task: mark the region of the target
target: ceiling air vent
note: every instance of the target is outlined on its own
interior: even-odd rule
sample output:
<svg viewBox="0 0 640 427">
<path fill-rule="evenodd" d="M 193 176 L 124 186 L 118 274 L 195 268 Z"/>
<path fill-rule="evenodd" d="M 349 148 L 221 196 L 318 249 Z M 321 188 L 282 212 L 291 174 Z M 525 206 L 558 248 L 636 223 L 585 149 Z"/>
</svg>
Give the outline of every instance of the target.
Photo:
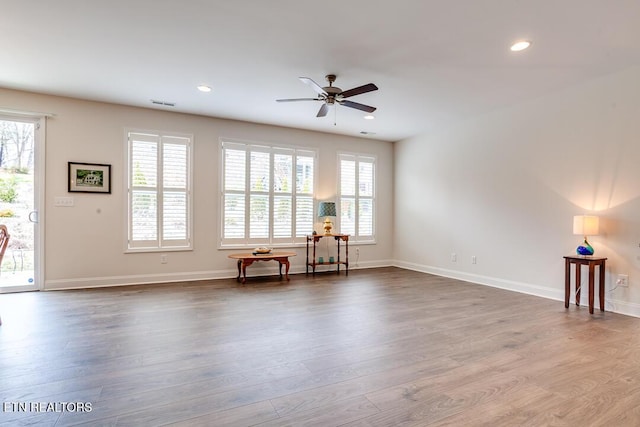
<svg viewBox="0 0 640 427">
<path fill-rule="evenodd" d="M 155 100 L 152 99 L 151 101 L 153 104 L 167 106 L 171 107 L 175 107 L 175 103 L 174 102 L 170 102 Z"/>
</svg>

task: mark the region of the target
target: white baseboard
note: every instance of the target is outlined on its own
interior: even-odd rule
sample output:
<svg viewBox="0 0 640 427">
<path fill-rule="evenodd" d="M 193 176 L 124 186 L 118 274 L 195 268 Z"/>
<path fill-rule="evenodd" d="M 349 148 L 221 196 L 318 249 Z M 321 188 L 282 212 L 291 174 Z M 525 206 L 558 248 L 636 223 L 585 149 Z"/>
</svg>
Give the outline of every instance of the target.
<svg viewBox="0 0 640 427">
<path fill-rule="evenodd" d="M 229 278 L 237 276 L 237 271 L 227 270 L 222 270 L 218 271 L 188 272 L 156 274 L 98 277 L 93 277 L 49 280 L 45 281 L 44 290 L 57 290 L 76 289 L 130 285 L 153 284 L 175 282 L 191 281 Z"/>
<path fill-rule="evenodd" d="M 232 269 L 190 272 L 184 272 L 157 274 L 151 274 L 120 276 L 94 277 L 66 279 L 45 280 L 44 290 L 62 290 L 118 286 L 152 284 L 164 283 L 237 278 L 237 269 Z M 274 263 L 270 265 L 263 265 L 247 268 L 247 276 L 264 276 L 279 275 L 278 265 Z M 392 260 L 382 260 L 354 263 L 350 263 L 349 270 L 384 267 L 393 266 Z M 291 266 L 289 275 L 306 273 L 305 266 Z M 335 270 L 335 266 L 316 267 L 316 272 Z"/>
<path fill-rule="evenodd" d="M 376 260 L 378 261 L 350 262 L 350 270 L 387 267 L 391 266 L 460 280 L 541 297 L 564 302 L 564 290 L 555 288 L 485 276 L 425 265 L 395 260 Z M 237 274 L 237 269 L 225 269 L 208 271 L 137 275 L 46 280 L 43 290 L 57 290 L 90 288 L 164 283 L 236 278 Z M 640 317 L 640 304 L 614 299 L 607 295 L 605 310 L 635 317 Z M 280 274 L 276 266 L 254 269 L 255 276 L 275 275 Z M 305 274 L 305 266 L 295 266 L 290 269 L 290 274 Z M 587 293 L 583 291 L 581 305 L 586 306 L 588 297 Z M 332 266 L 316 268 L 317 272 L 330 271 Z M 250 278 L 252 272 L 248 269 Z"/>
<path fill-rule="evenodd" d="M 640 317 L 640 304 L 623 301 L 605 297 L 605 311 L 611 311 L 617 313 L 635 317 Z"/>
<path fill-rule="evenodd" d="M 392 265 L 401 268 L 441 276 L 478 284 L 522 293 L 564 302 L 564 278 L 561 279 L 562 288 L 555 288 L 485 276 L 425 265 L 395 260 Z M 613 299 L 609 296 L 605 296 L 605 310 L 634 317 L 640 317 L 640 304 Z M 581 292 L 581 306 L 588 306 L 588 292 Z M 598 299 L 596 294 L 596 306 Z"/>
<path fill-rule="evenodd" d="M 554 289 L 537 285 L 496 278 L 430 266 L 400 261 L 396 261 L 394 266 L 407 269 L 436 275 L 474 283 L 523 293 L 561 301 L 564 301 L 564 289 Z"/>
</svg>

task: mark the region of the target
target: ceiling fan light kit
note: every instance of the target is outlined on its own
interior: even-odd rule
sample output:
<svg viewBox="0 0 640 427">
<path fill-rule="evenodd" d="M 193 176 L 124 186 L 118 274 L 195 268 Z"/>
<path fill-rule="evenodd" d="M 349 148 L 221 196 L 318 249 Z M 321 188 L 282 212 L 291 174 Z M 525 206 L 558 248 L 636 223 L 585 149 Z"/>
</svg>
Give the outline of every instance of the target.
<svg viewBox="0 0 640 427">
<path fill-rule="evenodd" d="M 306 77 L 298 77 L 302 82 L 310 86 L 318 95 L 316 98 L 277 99 L 277 102 L 314 101 L 322 101 L 323 103 L 315 117 L 326 117 L 328 110 L 328 106 L 337 104 L 351 108 L 357 109 L 368 113 L 372 113 L 377 109 L 374 107 L 344 99 L 354 96 L 378 90 L 376 84 L 370 83 L 344 91 L 340 88 L 332 85 L 336 79 L 336 75 L 330 74 L 325 76 L 329 84 L 328 86 L 322 87 L 310 78 Z"/>
</svg>

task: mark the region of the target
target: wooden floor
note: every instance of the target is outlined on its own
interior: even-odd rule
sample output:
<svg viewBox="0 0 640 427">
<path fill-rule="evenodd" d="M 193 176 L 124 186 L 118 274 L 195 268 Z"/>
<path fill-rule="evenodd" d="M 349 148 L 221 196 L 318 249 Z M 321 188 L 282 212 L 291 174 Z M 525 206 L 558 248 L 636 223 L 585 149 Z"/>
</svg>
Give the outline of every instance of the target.
<svg viewBox="0 0 640 427">
<path fill-rule="evenodd" d="M 347 278 L 343 274 L 293 275 L 289 283 L 275 278 L 249 278 L 246 286 L 227 280 L 72 291 L 43 292 L 0 295 L 0 404 L 0 425 L 181 426 L 414 426 L 640 426 L 640 319 L 606 312 L 590 315 L 586 307 L 564 309 L 563 303 L 395 268 L 352 270 Z M 46 403 L 70 402 L 63 412 L 20 412 L 17 403 L 42 403 L 40 411 L 46 410 Z M 91 412 L 78 412 L 79 402 L 91 404 Z"/>
</svg>

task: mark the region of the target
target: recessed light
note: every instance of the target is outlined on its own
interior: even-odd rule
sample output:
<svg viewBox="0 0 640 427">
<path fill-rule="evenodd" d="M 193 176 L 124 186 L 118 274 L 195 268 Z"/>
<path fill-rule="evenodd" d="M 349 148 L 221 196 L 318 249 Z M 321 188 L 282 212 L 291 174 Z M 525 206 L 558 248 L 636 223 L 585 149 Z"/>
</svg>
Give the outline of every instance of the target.
<svg viewBox="0 0 640 427">
<path fill-rule="evenodd" d="M 365 114 L 364 119 L 368 120 L 372 120 L 375 119 L 375 116 L 371 115 L 366 115 Z"/>
<path fill-rule="evenodd" d="M 197 89 L 202 92 L 211 92 L 212 90 L 212 88 L 206 85 L 201 85 L 197 86 Z"/>
<path fill-rule="evenodd" d="M 526 40 L 522 40 L 515 42 L 510 48 L 510 50 L 516 52 L 524 50 L 531 46 L 531 42 Z"/>
</svg>

